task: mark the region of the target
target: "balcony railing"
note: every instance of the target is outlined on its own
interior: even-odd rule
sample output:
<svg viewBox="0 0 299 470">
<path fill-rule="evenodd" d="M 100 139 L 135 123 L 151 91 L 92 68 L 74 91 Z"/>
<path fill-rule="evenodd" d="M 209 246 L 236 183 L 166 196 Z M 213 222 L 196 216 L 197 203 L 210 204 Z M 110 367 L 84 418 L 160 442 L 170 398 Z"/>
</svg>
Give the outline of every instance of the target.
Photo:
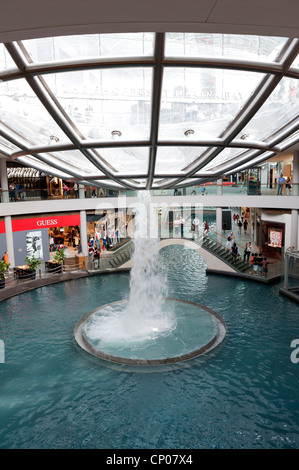
<svg viewBox="0 0 299 470">
<path fill-rule="evenodd" d="M 199 196 L 203 197 L 208 195 L 213 196 L 221 195 L 228 196 L 249 195 L 274 196 L 276 195 L 285 197 L 290 196 L 299 196 L 299 184 L 292 184 L 290 189 L 286 188 L 284 184 L 280 191 L 277 185 L 272 187 L 265 185 L 256 184 L 244 182 L 240 183 L 230 183 L 220 184 L 212 183 L 177 189 L 153 189 L 153 196 L 169 196 L 184 195 Z M 16 202 L 42 200 L 49 200 L 72 199 L 78 198 L 79 194 L 72 189 L 65 195 L 61 192 L 56 192 L 38 188 L 30 189 L 27 188 L 21 191 L 12 191 L 0 189 L 0 198 L 1 202 Z M 84 198 L 115 197 L 121 196 L 132 197 L 136 197 L 137 191 L 130 190 L 99 190 L 99 187 L 94 190 L 88 187 L 84 192 Z"/>
</svg>

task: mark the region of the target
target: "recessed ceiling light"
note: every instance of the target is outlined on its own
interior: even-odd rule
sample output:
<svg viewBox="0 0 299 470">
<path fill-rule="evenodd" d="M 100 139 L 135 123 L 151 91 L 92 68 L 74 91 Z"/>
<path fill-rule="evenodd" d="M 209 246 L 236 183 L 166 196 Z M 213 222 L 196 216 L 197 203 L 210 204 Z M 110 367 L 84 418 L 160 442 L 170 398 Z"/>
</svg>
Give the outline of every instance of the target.
<svg viewBox="0 0 299 470">
<path fill-rule="evenodd" d="M 50 135 L 50 140 L 52 140 L 56 142 L 60 141 L 59 140 L 59 138 L 53 135 L 51 137 Z"/>
</svg>

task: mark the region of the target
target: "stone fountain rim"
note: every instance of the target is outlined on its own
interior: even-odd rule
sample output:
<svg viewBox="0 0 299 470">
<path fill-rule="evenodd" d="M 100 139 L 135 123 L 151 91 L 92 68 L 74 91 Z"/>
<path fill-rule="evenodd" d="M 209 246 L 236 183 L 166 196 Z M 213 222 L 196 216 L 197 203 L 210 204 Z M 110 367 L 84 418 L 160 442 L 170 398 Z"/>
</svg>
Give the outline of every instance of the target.
<svg viewBox="0 0 299 470">
<path fill-rule="evenodd" d="M 103 308 L 125 302 L 121 300 L 106 304 L 88 313 L 79 320 L 76 325 L 74 331 L 75 340 L 80 347 L 90 354 L 106 361 L 122 364 L 133 365 L 159 365 L 172 364 L 189 360 L 197 357 L 210 351 L 218 346 L 224 339 L 227 330 L 225 322 L 219 314 L 210 308 L 196 302 L 168 297 L 165 300 L 187 303 L 198 307 L 206 311 L 217 319 L 217 332 L 213 338 L 205 345 L 200 348 L 183 355 L 160 359 L 135 359 L 111 355 L 95 348 L 88 342 L 84 336 L 82 331 L 84 323 L 86 322 L 88 318 L 102 308 Z"/>
</svg>

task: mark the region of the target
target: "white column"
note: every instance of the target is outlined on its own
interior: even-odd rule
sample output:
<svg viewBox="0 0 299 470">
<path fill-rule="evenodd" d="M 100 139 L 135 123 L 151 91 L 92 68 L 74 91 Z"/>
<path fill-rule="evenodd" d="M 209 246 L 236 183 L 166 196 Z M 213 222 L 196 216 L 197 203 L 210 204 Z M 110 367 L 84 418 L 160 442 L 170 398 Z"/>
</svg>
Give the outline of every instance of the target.
<svg viewBox="0 0 299 470">
<path fill-rule="evenodd" d="M 5 158 L 0 155 L 0 170 L 1 184 L 2 194 L 2 198 L 1 202 L 6 203 L 4 202 L 9 202 L 8 182 L 7 175 L 7 167 Z"/>
<path fill-rule="evenodd" d="M 80 210 L 80 241 L 83 255 L 88 257 L 88 251 L 87 232 L 87 228 L 86 211 L 82 210 L 81 212 Z"/>
<path fill-rule="evenodd" d="M 14 249 L 13 236 L 11 220 L 11 216 L 5 216 L 4 218 L 5 222 L 6 242 L 7 249 L 9 262 L 10 264 L 10 268 L 14 267 L 15 265 Z"/>
<path fill-rule="evenodd" d="M 298 210 L 294 209 L 296 210 L 292 210 L 291 215 L 291 246 L 294 246 L 295 250 L 297 250 L 298 242 L 298 227 L 299 221 L 298 214 Z"/>
<path fill-rule="evenodd" d="M 222 207 L 216 207 L 216 222 L 217 240 L 220 244 L 221 242 L 222 236 L 221 238 L 222 230 Z M 223 192 L 222 179 L 218 179 L 216 183 L 217 183 L 217 196 L 222 196 Z"/>
<path fill-rule="evenodd" d="M 79 198 L 80 198 L 84 199 L 85 197 L 85 186 L 81 184 L 77 185 L 79 186 Z"/>
<path fill-rule="evenodd" d="M 293 170 L 292 193 L 290 193 L 294 196 L 298 196 L 299 194 L 299 151 L 294 151 L 293 156 Z"/>
</svg>

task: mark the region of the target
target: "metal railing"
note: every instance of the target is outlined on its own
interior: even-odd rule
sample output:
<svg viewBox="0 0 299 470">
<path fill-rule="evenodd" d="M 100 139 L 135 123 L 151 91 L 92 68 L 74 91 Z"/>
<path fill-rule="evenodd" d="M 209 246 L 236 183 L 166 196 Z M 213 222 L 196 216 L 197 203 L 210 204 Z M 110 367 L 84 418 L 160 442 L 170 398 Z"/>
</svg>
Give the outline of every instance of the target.
<svg viewBox="0 0 299 470">
<path fill-rule="evenodd" d="M 299 196 L 299 184 L 292 184 L 290 189 L 284 185 L 281 189 L 276 185 L 271 186 L 255 183 L 256 184 L 243 182 L 239 183 L 225 183 L 220 184 L 211 183 L 178 189 L 153 189 L 153 196 L 166 196 L 187 195 L 202 196 L 211 195 L 215 196 L 220 195 L 237 195 L 286 196 Z M 16 202 L 40 200 L 74 199 L 79 198 L 79 194 L 72 189 L 65 195 L 61 192 L 55 192 L 44 189 L 36 188 L 27 188 L 22 191 L 12 191 L 0 189 L 0 198 L 1 202 Z M 93 190 L 88 186 L 84 192 L 84 197 L 89 198 L 118 197 L 118 196 L 135 197 L 138 192 L 131 190 L 106 190 L 102 191 L 97 188 Z"/>
</svg>

